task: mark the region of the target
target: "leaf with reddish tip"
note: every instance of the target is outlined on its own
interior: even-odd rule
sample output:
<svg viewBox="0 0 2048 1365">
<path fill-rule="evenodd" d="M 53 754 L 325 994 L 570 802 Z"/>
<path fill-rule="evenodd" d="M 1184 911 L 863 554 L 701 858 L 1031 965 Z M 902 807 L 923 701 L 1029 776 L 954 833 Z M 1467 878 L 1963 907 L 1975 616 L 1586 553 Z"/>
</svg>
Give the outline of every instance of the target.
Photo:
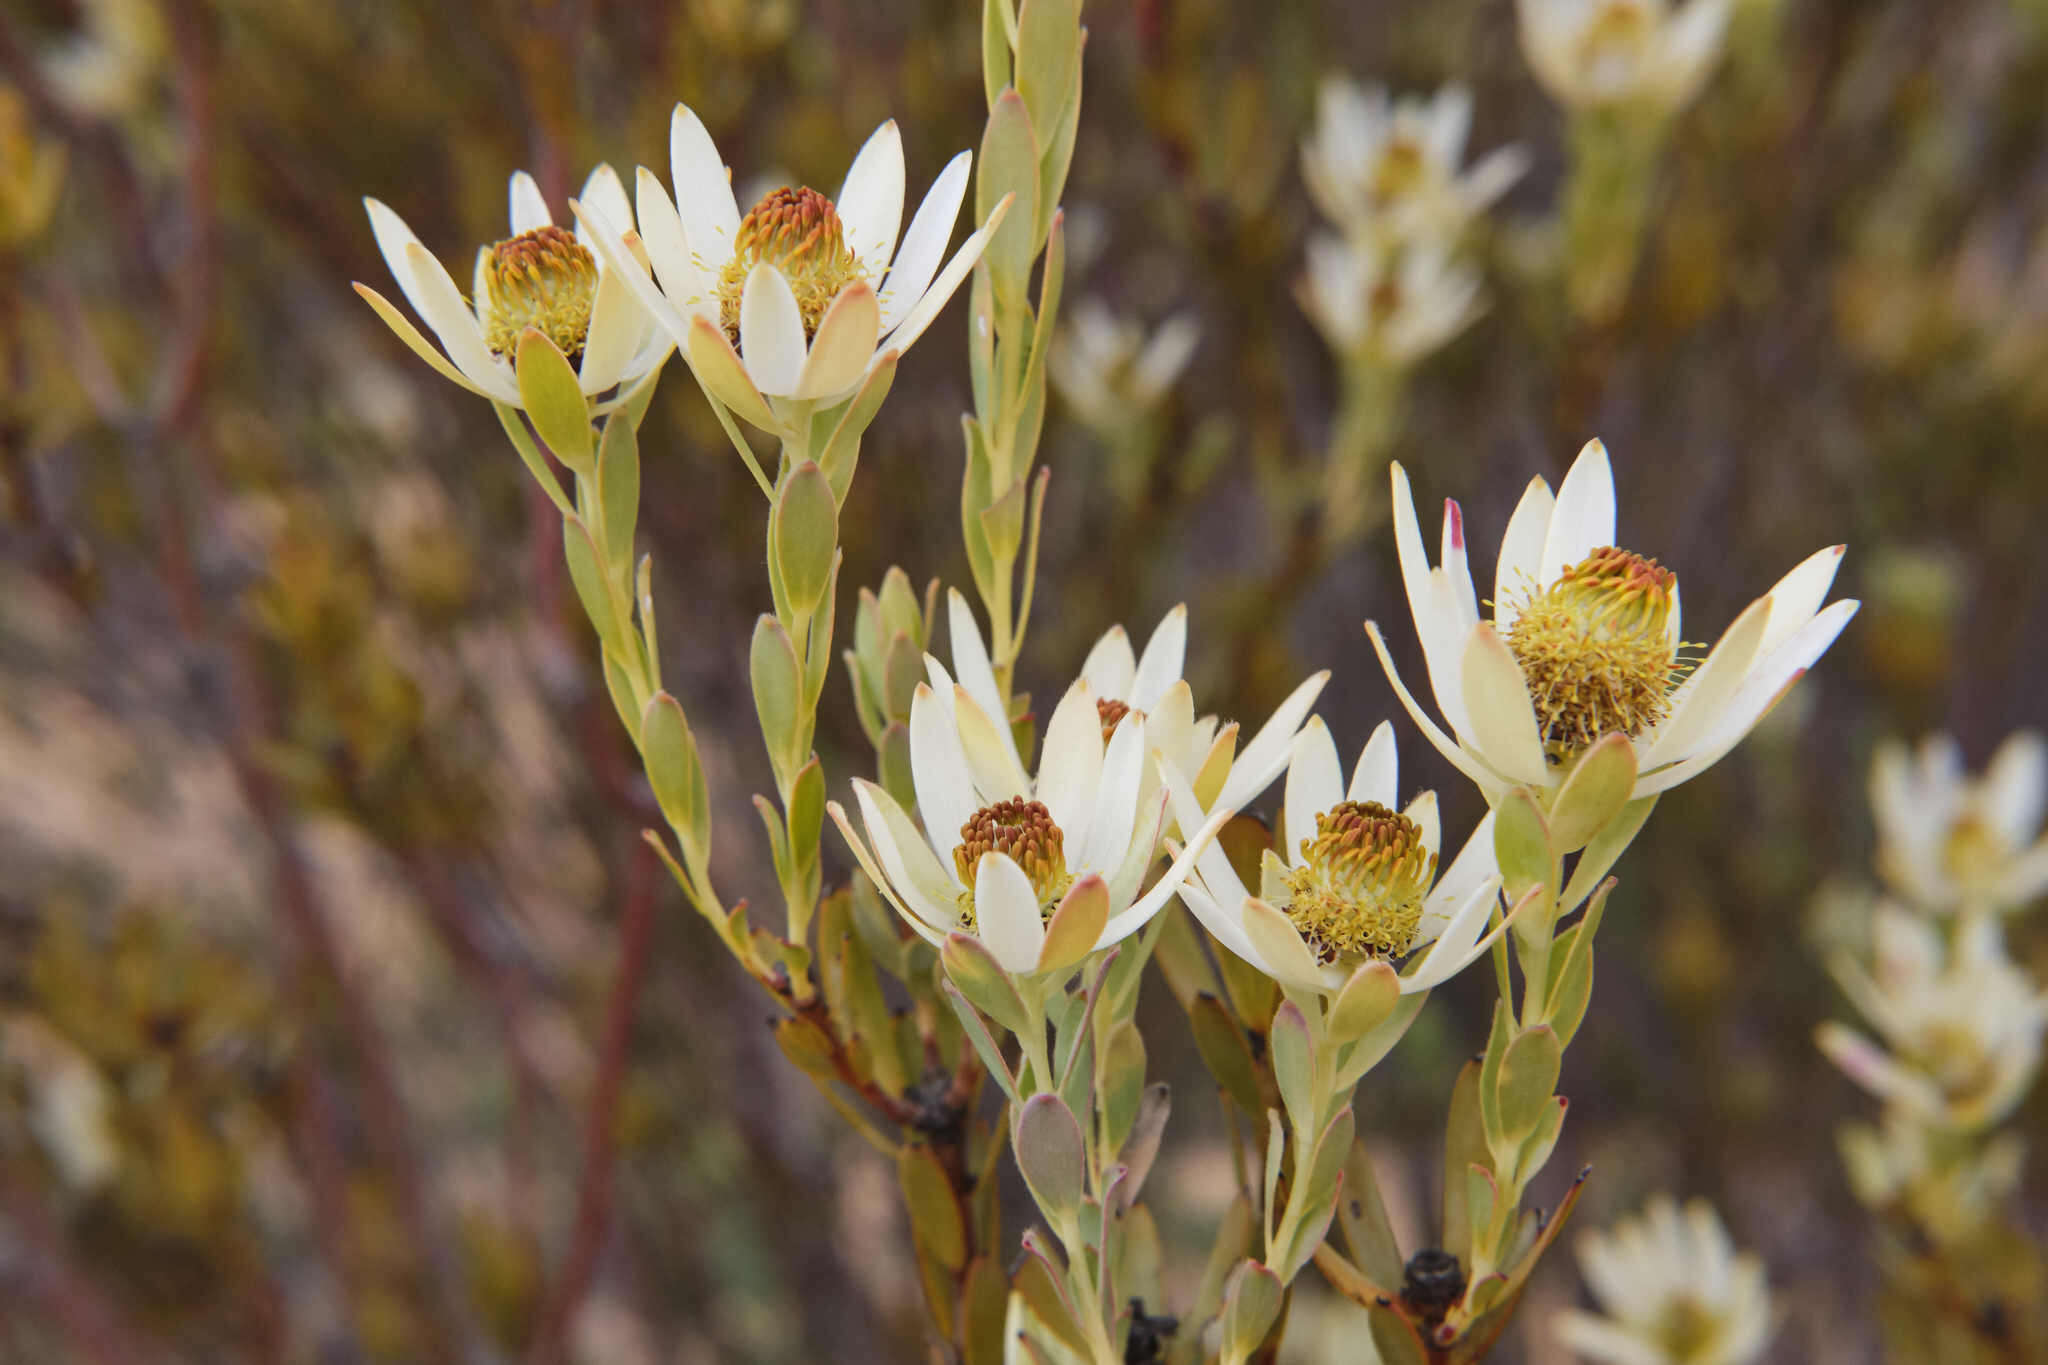
<svg viewBox="0 0 2048 1365">
<path fill-rule="evenodd" d="M 1038 957 L 1038 969 L 1043 972 L 1061 971 L 1073 966 L 1094 950 L 1106 927 L 1109 911 L 1109 893 L 1107 883 L 1099 874 L 1090 873 L 1073 884 L 1047 924 L 1045 940 Z"/>
<path fill-rule="evenodd" d="M 1612 732 L 1591 746 L 1578 760 L 1550 804 L 1550 834 L 1557 853 L 1564 854 L 1580 850 L 1618 817 L 1629 801 L 1636 780 L 1637 764 L 1634 747 L 1627 735 Z"/>
<path fill-rule="evenodd" d="M 1222 1320 L 1222 1356 L 1225 1361 L 1244 1361 L 1263 1343 L 1279 1314 L 1285 1290 L 1281 1277 L 1255 1260 L 1246 1260 L 1234 1274 L 1226 1292 Z"/>
<path fill-rule="evenodd" d="M 1361 966 L 1338 993 L 1331 1007 L 1328 1020 L 1328 1030 L 1332 1041 L 1339 1045 L 1355 1042 L 1387 1019 L 1400 1001 L 1400 976 L 1389 963 L 1375 960 Z"/>
</svg>

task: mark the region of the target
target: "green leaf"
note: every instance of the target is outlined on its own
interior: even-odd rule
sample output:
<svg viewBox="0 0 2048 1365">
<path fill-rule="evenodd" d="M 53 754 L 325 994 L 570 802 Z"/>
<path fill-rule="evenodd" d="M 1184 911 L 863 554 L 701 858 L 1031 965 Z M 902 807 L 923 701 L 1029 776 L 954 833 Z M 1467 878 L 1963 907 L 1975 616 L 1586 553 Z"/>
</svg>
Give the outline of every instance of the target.
<svg viewBox="0 0 2048 1365">
<path fill-rule="evenodd" d="M 1430 1357 L 1414 1328 L 1391 1307 L 1375 1305 L 1368 1309 L 1368 1324 L 1371 1338 L 1381 1365 L 1427 1365 Z"/>
<path fill-rule="evenodd" d="M 1560 1071 L 1562 1050 L 1555 1031 L 1539 1024 L 1518 1034 L 1507 1047 L 1499 1068 L 1497 1108 L 1502 1136 L 1516 1147 L 1534 1130 L 1554 1094 Z M 1506 1153 L 1496 1148 L 1496 1159 L 1504 1169 Z"/>
<path fill-rule="evenodd" d="M 816 610 L 825 592 L 837 547 L 838 524 L 836 500 L 825 476 L 816 463 L 805 461 L 784 479 L 771 519 L 770 532 L 771 543 L 791 606 L 800 615 L 807 616 Z"/>
<path fill-rule="evenodd" d="M 979 515 L 992 499 L 990 456 L 985 433 L 972 417 L 962 416 L 966 448 L 966 465 L 962 480 L 961 503 L 963 542 L 968 555 L 970 573 L 983 601 L 992 599 L 998 590 L 988 544 Z"/>
<path fill-rule="evenodd" d="M 1637 767 L 1633 744 L 1625 734 L 1611 733 L 1590 747 L 1579 759 L 1553 799 L 1550 814 L 1551 837 L 1559 854 L 1574 852 L 1586 846 L 1620 814 L 1629 801 L 1636 779 Z"/>
<path fill-rule="evenodd" d="M 1467 1265 L 1471 1262 L 1470 1226 L 1467 1219 L 1465 1182 L 1456 1175 L 1475 1163 L 1483 1163 L 1488 1159 L 1489 1149 L 1480 1106 L 1480 1064 L 1469 1060 L 1461 1069 L 1455 1083 L 1446 1126 L 1442 1215 L 1441 1224 L 1445 1250 Z"/>
<path fill-rule="evenodd" d="M 1248 1115 L 1258 1119 L 1266 1107 L 1261 1097 L 1254 1060 L 1242 1030 L 1217 997 L 1205 992 L 1197 996 L 1189 1012 L 1190 1024 L 1203 1062 L 1224 1092 Z"/>
<path fill-rule="evenodd" d="M 1307 1162 L 1305 1178 L 1290 1199 L 1290 1207 L 1302 1211 L 1284 1255 L 1276 1263 L 1277 1271 L 1290 1282 L 1324 1241 L 1337 1210 L 1341 1177 L 1355 1134 L 1355 1118 L 1348 1106 L 1333 1116 L 1320 1135 Z"/>
<path fill-rule="evenodd" d="M 1281 1277 L 1256 1261 L 1246 1260 L 1232 1277 L 1225 1298 L 1222 1321 L 1222 1357 L 1225 1362 L 1244 1362 L 1261 1346 L 1279 1315 L 1285 1290 Z"/>
<path fill-rule="evenodd" d="M 1547 1022 L 1556 1030 L 1560 1045 L 1568 1047 L 1588 1010 L 1594 979 L 1594 955 L 1590 949 L 1579 951 L 1577 941 L 1583 934 L 1583 926 L 1575 926 L 1566 936 L 1560 936 L 1559 945 L 1564 951 L 1553 954 L 1553 981 L 1545 997 Z"/>
<path fill-rule="evenodd" d="M 1225 1292 L 1231 1285 L 1230 1275 L 1239 1261 L 1251 1253 L 1256 1229 L 1253 1211 L 1247 1198 L 1240 1192 L 1232 1201 L 1223 1215 L 1192 1304 L 1190 1324 L 1198 1327 L 1215 1317 L 1222 1307 Z"/>
<path fill-rule="evenodd" d="M 988 950 L 977 939 L 962 933 L 949 934 L 940 952 L 940 959 L 948 978 L 963 995 L 992 1020 L 1012 1034 L 1020 1034 L 1029 1026 L 1030 1014 L 1007 973 Z M 1040 1084 L 1048 1083 L 1047 1078 L 1037 1078 Z"/>
<path fill-rule="evenodd" d="M 1009 1293 L 1008 1280 L 995 1258 L 984 1255 L 977 1258 L 969 1265 L 962 1294 L 963 1314 L 962 1335 L 965 1365 L 1004 1365 L 1004 1323 Z"/>
<path fill-rule="evenodd" d="M 1518 1178 L 1525 1184 L 1547 1163 L 1561 1135 L 1561 1130 L 1568 1108 L 1568 1100 L 1562 1096 L 1553 1096 L 1524 1146 L 1518 1158 Z"/>
<path fill-rule="evenodd" d="M 892 386 L 897 370 L 899 352 L 891 350 L 885 352 L 869 372 L 818 454 L 817 462 L 827 478 L 837 503 L 844 503 L 857 466 L 862 437 L 872 422 Z"/>
<path fill-rule="evenodd" d="M 1072 1110 L 1056 1094 L 1040 1093 L 1029 1098 L 1017 1113 L 1012 1141 L 1016 1162 L 1039 1207 L 1050 1217 L 1059 1221 L 1078 1216 L 1084 1191 L 1086 1160 L 1082 1131 Z"/>
<path fill-rule="evenodd" d="M 1657 802 L 1658 796 L 1652 795 L 1632 802 L 1589 843 L 1578 859 L 1557 911 L 1559 916 L 1567 915 L 1590 896 L 1640 830 Z"/>
<path fill-rule="evenodd" d="M 791 789 L 787 823 L 793 861 L 800 870 L 817 865 L 826 793 L 822 765 L 814 755 L 799 771 Z"/>
<path fill-rule="evenodd" d="M 984 0 L 982 16 L 982 54 L 986 102 L 992 110 L 1003 91 L 1011 82 L 1012 59 L 1010 41 L 1002 7 L 1006 0 Z"/>
<path fill-rule="evenodd" d="M 1118 1159 L 1129 1172 L 1120 1194 L 1123 1205 L 1127 1207 L 1138 1198 L 1156 1158 L 1171 1109 L 1171 1091 L 1163 1081 L 1146 1087 L 1143 1091 L 1127 1138 L 1120 1149 Z M 1134 1025 L 1128 1023 L 1124 1026 L 1136 1032 Z"/>
<path fill-rule="evenodd" d="M 1514 1036 L 1514 1022 L 1508 1003 L 1503 999 L 1497 999 L 1491 1018 L 1488 1045 L 1480 1060 L 1481 1073 L 1478 1096 L 1479 1111 L 1487 1138 L 1486 1150 L 1498 1150 L 1506 1145 L 1498 1104 L 1500 1068 Z"/>
<path fill-rule="evenodd" d="M 1144 1041 L 1134 1020 L 1125 1019 L 1114 1026 L 1103 1047 L 1095 1078 L 1097 1115 L 1104 1148 L 1113 1152 L 1123 1148 L 1137 1118 L 1141 1101 L 1146 1094 L 1145 1079 L 1147 1060 Z"/>
<path fill-rule="evenodd" d="M 630 580 L 635 529 L 641 485 L 639 453 L 634 425 L 631 420 L 615 412 L 604 424 L 598 451 L 597 478 L 605 541 L 613 573 L 622 580 Z"/>
<path fill-rule="evenodd" d="M 1016 1083 L 1002 1054 L 1000 1046 L 975 1008 L 949 978 L 942 983 L 944 994 L 959 1020 L 964 1034 L 987 1070 L 995 1078 L 1012 1106 L 1021 1102 Z"/>
<path fill-rule="evenodd" d="M 563 525 L 564 556 L 572 583 L 584 612 L 607 650 L 621 657 L 630 657 L 628 640 L 622 635 L 613 611 L 605 574 L 597 549 L 587 529 L 580 520 L 565 518 Z"/>
<path fill-rule="evenodd" d="M 903 721 L 892 721 L 884 732 L 878 750 L 878 779 L 882 787 L 907 811 L 915 808 L 915 789 L 910 757 L 908 727 Z"/>
<path fill-rule="evenodd" d="M 1019 478 L 980 513 L 984 536 L 994 559 L 999 563 L 1014 560 L 1022 542 L 1027 489 L 1025 482 Z"/>
<path fill-rule="evenodd" d="M 1332 1042 L 1341 1045 L 1356 1041 L 1388 1018 L 1401 998 L 1399 975 L 1390 964 L 1382 961 L 1372 961 L 1360 966 L 1339 992 L 1330 1008 L 1328 1030 Z"/>
<path fill-rule="evenodd" d="M 1344 1196 L 1338 1211 L 1339 1224 L 1351 1258 L 1365 1274 L 1382 1286 L 1398 1286 L 1403 1278 L 1405 1263 L 1378 1187 L 1377 1173 L 1363 1140 L 1355 1140 L 1344 1168 Z"/>
<path fill-rule="evenodd" d="M 1080 0 L 1024 0 L 1018 15 L 1018 38 L 1014 81 L 1036 128 L 1042 131 L 1054 126 L 1080 76 L 1078 44 L 1080 37 Z"/>
<path fill-rule="evenodd" d="M 1317 1046 L 1305 1014 L 1293 1001 L 1289 999 L 1276 1011 L 1269 1039 L 1273 1074 L 1298 1144 L 1307 1144 L 1318 1121 Z"/>
<path fill-rule="evenodd" d="M 1035 241 L 1042 242 L 1047 239 L 1051 219 L 1061 198 L 1070 167 L 1077 134 L 1082 98 L 1082 82 L 1077 80 L 1072 86 L 1049 134 L 1041 136 L 1042 151 L 1038 187 L 1038 211 L 1034 221 Z M 1073 63 L 1079 69 L 1086 44 L 1086 30 L 1075 36 Z"/>
<path fill-rule="evenodd" d="M 694 738 L 680 704 L 665 691 L 651 698 L 641 718 L 641 747 L 648 778 L 663 815 L 682 843 L 686 862 L 694 871 L 707 867 L 711 844 L 711 813 L 708 786 Z"/>
<path fill-rule="evenodd" d="M 983 259 L 989 267 L 999 318 L 1018 315 L 1025 307 L 1025 294 L 1036 246 L 1040 145 L 1024 102 L 1014 88 L 1005 90 L 993 106 L 984 132 L 976 174 L 976 221 L 986 223 L 1005 196 L 1015 195 L 1004 220 L 986 246 Z"/>
<path fill-rule="evenodd" d="M 566 517 L 575 511 L 563 491 L 557 473 L 536 445 L 518 409 L 501 402 L 494 402 L 493 407 L 508 438 L 531 475 L 554 504 Z"/>
<path fill-rule="evenodd" d="M 1552 840 L 1546 818 L 1532 795 L 1526 789 L 1518 788 L 1509 792 L 1495 807 L 1496 819 L 1494 834 L 1495 852 L 1509 903 L 1517 902 L 1531 887 L 1549 885 L 1558 864 L 1558 854 Z"/>
<path fill-rule="evenodd" d="M 750 650 L 750 674 L 753 696 L 766 746 L 779 780 L 786 780 L 802 763 L 808 745 L 800 709 L 803 692 L 800 670 L 793 644 L 781 624 L 765 613 L 758 619 Z"/>
<path fill-rule="evenodd" d="M 967 1244 L 966 1229 L 960 1206 L 942 1164 L 928 1146 L 921 1143 L 901 1148 L 898 1159 L 898 1175 L 905 1206 L 918 1244 L 949 1271 L 959 1271 L 966 1264 Z"/>
<path fill-rule="evenodd" d="M 833 1044 L 816 1023 L 802 1016 L 786 1016 L 773 1021 L 773 1030 L 777 1042 L 788 1059 L 809 1076 L 829 1083 L 836 1078 Z"/>
<path fill-rule="evenodd" d="M 537 434 L 555 456 L 582 476 L 591 473 L 593 456 L 589 410 L 574 369 L 556 346 L 537 329 L 529 328 L 518 339 L 516 354 L 516 376 L 523 406 Z"/>
</svg>

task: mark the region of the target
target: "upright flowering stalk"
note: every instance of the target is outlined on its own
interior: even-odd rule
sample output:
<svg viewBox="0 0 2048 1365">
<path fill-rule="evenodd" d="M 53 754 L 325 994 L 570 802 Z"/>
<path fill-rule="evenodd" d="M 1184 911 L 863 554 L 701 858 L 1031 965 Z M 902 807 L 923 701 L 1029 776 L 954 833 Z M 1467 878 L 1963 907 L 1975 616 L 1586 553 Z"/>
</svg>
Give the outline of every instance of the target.
<svg viewBox="0 0 2048 1365">
<path fill-rule="evenodd" d="M 1868 944 L 1838 948 L 1827 962 L 1843 993 L 1873 1029 L 1874 1037 L 1832 1020 L 1815 1031 L 1819 1048 L 1885 1107 L 1877 1124 L 1845 1124 L 1838 1137 L 1850 1186 L 1882 1229 L 1878 1261 L 1896 1310 L 1886 1314 L 1888 1353 L 1907 1361 L 2035 1358 L 2048 1349 L 2047 1256 L 2012 1211 L 2022 1168 L 2020 1133 L 2000 1130 L 2038 1078 L 2048 1026 L 2048 990 L 2006 951 L 2004 926 L 2040 896 L 2048 842 L 2039 840 L 2044 777 L 2041 739 L 2025 731 L 2002 743 L 1982 775 L 1967 774 L 1954 738 L 1934 734 L 1912 750 L 1892 740 L 1878 746 L 1868 785 L 1878 824 L 1878 868 L 1897 899 L 1869 899 Z"/>
<path fill-rule="evenodd" d="M 1521 47 L 1539 81 L 1568 110 L 1571 167 L 1564 208 L 1568 295 L 1574 314 L 1588 324 L 1605 327 L 1618 320 L 1634 276 L 1662 155 L 1674 117 L 1699 94 L 1720 56 L 1734 0 L 1688 0 L 1676 9 L 1666 0 L 1517 0 Z"/>
<path fill-rule="evenodd" d="M 1323 524 L 1333 544 L 1347 543 L 1369 525 L 1367 471 L 1378 468 L 1399 432 L 1408 372 L 1462 331 L 1483 309 L 1479 276 L 1461 257 L 1467 231 L 1524 170 L 1526 159 L 1518 147 L 1499 148 L 1468 169 L 1460 169 L 1471 113 L 1471 96 L 1462 86 L 1448 85 L 1429 97 L 1390 98 L 1385 90 L 1331 77 L 1319 92 L 1316 125 L 1302 149 L 1302 168 L 1310 193 L 1335 230 L 1313 236 L 1297 291 L 1302 307 L 1339 359 L 1342 387 L 1321 494 Z"/>
<path fill-rule="evenodd" d="M 1517 993 L 1505 950 L 1495 956 L 1500 990 L 1486 1051 L 1461 1074 L 1451 1105 L 1442 1241 L 1423 1281 L 1391 1286 L 1383 1238 L 1355 1237 L 1350 1260 L 1325 1247 L 1316 1258 L 1334 1284 L 1373 1311 L 1379 1330 L 1402 1337 L 1422 1359 L 1475 1359 L 1499 1333 L 1533 1260 L 1563 1220 L 1561 1207 L 1532 1239 L 1522 1196 L 1559 1139 L 1566 1102 L 1555 1090 L 1564 1050 L 1585 1018 L 1592 986 L 1593 942 L 1612 881 L 1605 876 L 1645 822 L 1660 793 L 1720 759 L 1834 639 L 1857 606 L 1852 600 L 1821 608 L 1842 550 L 1815 554 L 1744 612 L 1696 666 L 1683 659 L 1677 578 L 1668 569 L 1615 545 L 1614 495 L 1605 449 L 1588 444 L 1555 496 L 1541 479 L 1531 482 L 1507 528 L 1496 565 L 1492 620 L 1482 619 L 1469 568 L 1465 527 L 1458 503 L 1447 500 L 1439 564 L 1429 563 L 1402 468 L 1392 469 L 1397 552 L 1433 692 L 1447 727 L 1425 713 L 1396 671 L 1376 625 L 1365 627 L 1401 703 L 1436 748 L 1478 786 L 1492 808 L 1492 843 L 1522 982 Z M 1558 926 L 1583 904 L 1587 912 L 1566 929 Z"/>
</svg>

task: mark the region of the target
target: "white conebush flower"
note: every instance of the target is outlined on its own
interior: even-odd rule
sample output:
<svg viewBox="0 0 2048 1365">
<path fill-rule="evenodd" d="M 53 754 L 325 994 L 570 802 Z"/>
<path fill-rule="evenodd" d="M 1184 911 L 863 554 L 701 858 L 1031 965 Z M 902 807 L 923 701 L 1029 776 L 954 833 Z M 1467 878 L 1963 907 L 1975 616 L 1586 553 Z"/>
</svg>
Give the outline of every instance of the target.
<svg viewBox="0 0 2048 1365">
<path fill-rule="evenodd" d="M 663 363 L 671 346 L 614 268 L 594 255 L 584 227 L 573 233 L 557 226 L 533 178 L 522 170 L 511 177 L 509 189 L 511 237 L 478 250 L 471 300 L 466 301 L 447 271 L 396 213 L 373 197 L 364 200 L 377 243 L 404 297 L 440 340 L 442 349 L 436 349 L 383 295 L 358 282 L 354 288 L 403 341 L 440 374 L 471 391 L 514 407 L 523 406 L 512 363 L 519 338 L 528 327 L 539 329 L 576 368 L 582 393 L 595 400 L 616 387 L 622 395 Z M 599 205 L 623 235 L 633 233 L 633 216 L 620 180 L 608 165 L 599 165 L 584 182 L 580 203 Z"/>
<path fill-rule="evenodd" d="M 1526 169 L 1529 159 L 1519 147 L 1497 148 L 1465 171 L 1459 170 L 1472 117 L 1472 95 L 1462 84 L 1447 84 L 1432 95 L 1392 98 L 1384 87 L 1329 76 L 1318 89 L 1316 124 L 1302 147 L 1302 169 L 1309 191 L 1324 214 L 1351 236 L 1381 234 L 1404 240 L 1430 236 L 1452 239 L 1504 193 Z"/>
<path fill-rule="evenodd" d="M 1615 546 L 1614 484 L 1605 448 L 1597 439 L 1586 445 L 1554 497 L 1543 479 L 1532 480 L 1509 522 L 1497 560 L 1492 620 L 1482 620 L 1470 572 L 1461 509 L 1447 499 L 1439 565 L 1430 566 L 1403 467 L 1392 465 L 1394 523 L 1401 571 L 1434 695 L 1449 732 L 1425 714 L 1398 674 L 1375 622 L 1366 629 L 1403 706 L 1435 747 L 1493 800 L 1515 786 L 1550 787 L 1562 781 L 1583 751 L 1610 732 L 1627 735 L 1636 753 L 1635 797 L 1658 793 L 1698 775 L 1732 749 L 1834 640 L 1858 607 L 1851 598 L 1821 608 L 1845 548 L 1834 546 L 1810 556 L 1740 614 L 1696 668 L 1681 662 L 1679 580 L 1656 562 Z"/>
<path fill-rule="evenodd" d="M 948 164 L 902 231 L 906 176 L 900 135 L 894 121 L 882 123 L 856 156 L 835 201 L 807 187 L 774 189 L 743 215 L 733 194 L 729 173 L 704 125 L 688 107 L 678 103 L 671 119 L 673 198 L 644 166 L 637 174 L 637 209 L 653 277 L 623 245 L 608 207 L 583 203 L 578 210 L 608 264 L 619 269 L 716 398 L 766 430 L 783 428 L 769 407 L 772 399 L 832 404 L 850 394 L 885 353 L 906 351 L 935 318 L 978 260 L 1003 211 L 1001 205 L 940 270 L 968 183 L 972 156 L 963 150 Z"/>
<path fill-rule="evenodd" d="M 927 655 L 928 680 L 913 695 L 909 737 L 912 774 L 923 831 L 884 789 L 862 780 L 854 784 L 866 838 L 863 842 L 836 801 L 829 809 L 864 870 L 913 930 L 937 946 L 952 932 L 976 937 L 1004 969 L 1020 976 L 1060 970 L 1142 928 L 1169 900 L 1232 811 L 1218 808 L 1150 889 L 1138 894 L 1160 846 L 1165 796 L 1144 797 L 1151 757 L 1145 716 L 1128 710 L 1106 735 L 1097 695 L 1084 679 L 1071 685 L 1050 717 L 1035 776 L 1022 763 L 988 654 L 962 597 L 951 596 L 955 678 Z"/>
<path fill-rule="evenodd" d="M 1293 739 L 1330 676 L 1327 669 L 1300 683 L 1242 748 L 1238 748 L 1239 727 L 1212 714 L 1196 715 L 1192 691 L 1183 677 L 1187 636 L 1187 611 L 1184 603 L 1169 610 L 1152 633 L 1141 656 L 1134 653 L 1126 630 L 1119 624 L 1102 633 L 1085 657 L 1079 677 L 1095 694 L 1106 740 L 1126 712 L 1137 712 L 1146 719 L 1149 748 L 1181 772 L 1205 805 L 1241 809 L 1271 785 L 1285 767 Z M 965 607 L 963 600 L 953 616 L 957 640 Z M 965 615 L 966 627 L 973 628 L 971 613 Z"/>
<path fill-rule="evenodd" d="M 1492 945 L 1493 933 L 1482 936 L 1500 892 L 1490 811 L 1439 878 L 1440 826 L 1435 795 L 1426 791 L 1397 811 L 1398 769 L 1393 733 L 1385 721 L 1374 731 L 1346 787 L 1334 742 L 1319 717 L 1312 717 L 1292 743 L 1280 829 L 1280 850 L 1265 853 L 1257 895 L 1245 886 L 1220 846 L 1204 850 L 1179 894 L 1207 930 L 1245 962 L 1286 985 L 1322 992 L 1340 991 L 1356 971 L 1376 962 L 1407 962 L 1398 975 L 1402 994 L 1424 991 L 1452 977 Z M 1203 812 L 1180 774 L 1164 769 L 1180 823 L 1191 827 L 1202 823 Z"/>
<path fill-rule="evenodd" d="M 1659 113 L 1673 113 L 1690 103 L 1707 81 L 1721 53 L 1733 0 L 1690 0 L 1675 9 L 1667 0 L 1516 0 L 1522 50 L 1540 82 L 1560 102 L 1579 109 L 1640 103 Z"/>
<path fill-rule="evenodd" d="M 1160 404 L 1193 357 L 1201 331 L 1192 313 L 1182 311 L 1161 324 L 1149 337 L 1139 321 L 1118 316 L 1098 298 L 1083 299 L 1056 334 L 1047 362 L 1050 382 L 1083 422 L 1099 431 L 1116 431 L 1135 425 Z"/>
<path fill-rule="evenodd" d="M 1622 1220 L 1607 1232 L 1581 1236 L 1575 1248 L 1585 1279 L 1604 1311 L 1604 1316 L 1570 1310 L 1556 1319 L 1558 1339 L 1585 1359 L 1620 1365 L 1745 1365 L 1761 1356 L 1772 1332 L 1772 1306 L 1763 1263 L 1752 1254 L 1738 1253 L 1713 1208 L 1703 1200 L 1692 1200 L 1683 1211 L 1666 1195 L 1653 1198 L 1640 1218 Z"/>
<path fill-rule="evenodd" d="M 1903 908 L 1888 906 L 1877 911 L 1870 967 L 1840 954 L 1829 963 L 1838 983 L 1882 1037 L 1890 1051 L 1837 1022 L 1825 1023 L 1816 1034 L 1821 1049 L 1856 1082 L 1925 1122 L 1949 1129 L 1976 1130 L 2001 1120 L 2027 1091 L 2040 1064 L 2044 1030 L 2048 1030 L 2048 996 L 2007 955 L 1997 919 L 1978 915 L 1958 923 L 1952 948 L 1945 947 L 1938 927 Z"/>
<path fill-rule="evenodd" d="M 2048 834 L 2043 833 L 2044 804 L 2048 804 L 2048 747 L 2037 732 L 2019 732 L 2006 739 L 1979 778 L 1964 771 L 1959 747 L 1951 735 L 1929 735 L 1914 752 L 1894 741 L 1880 746 L 1871 766 L 1871 795 L 1879 837 L 1878 866 L 1897 891 L 1919 908 L 1940 913 L 1969 908 L 2008 912 L 2023 909 L 2048 890 Z"/>
<path fill-rule="evenodd" d="M 1334 351 L 1344 355 L 1364 355 L 1395 369 L 1410 366 L 1443 347 L 1484 311 L 1479 276 L 1456 259 L 1441 241 L 1398 243 L 1320 234 L 1308 241 L 1305 273 L 1297 283 L 1297 301 Z"/>
</svg>

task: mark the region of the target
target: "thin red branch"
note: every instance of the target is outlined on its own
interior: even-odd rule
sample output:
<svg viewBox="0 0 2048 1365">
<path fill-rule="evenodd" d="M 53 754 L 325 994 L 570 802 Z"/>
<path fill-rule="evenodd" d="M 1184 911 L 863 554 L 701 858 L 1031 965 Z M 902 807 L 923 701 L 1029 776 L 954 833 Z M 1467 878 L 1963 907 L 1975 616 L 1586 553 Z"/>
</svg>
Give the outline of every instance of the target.
<svg viewBox="0 0 2048 1365">
<path fill-rule="evenodd" d="M 530 1365 L 550 1365 L 562 1360 L 570 1329 L 590 1287 L 611 1225 L 617 1146 L 618 1111 L 623 1091 L 635 1006 L 645 975 L 656 901 L 653 854 L 636 838 L 629 854 L 618 969 L 608 1003 L 603 1043 L 586 1119 L 583 1163 L 569 1245 L 543 1309 L 528 1357 Z"/>
</svg>

